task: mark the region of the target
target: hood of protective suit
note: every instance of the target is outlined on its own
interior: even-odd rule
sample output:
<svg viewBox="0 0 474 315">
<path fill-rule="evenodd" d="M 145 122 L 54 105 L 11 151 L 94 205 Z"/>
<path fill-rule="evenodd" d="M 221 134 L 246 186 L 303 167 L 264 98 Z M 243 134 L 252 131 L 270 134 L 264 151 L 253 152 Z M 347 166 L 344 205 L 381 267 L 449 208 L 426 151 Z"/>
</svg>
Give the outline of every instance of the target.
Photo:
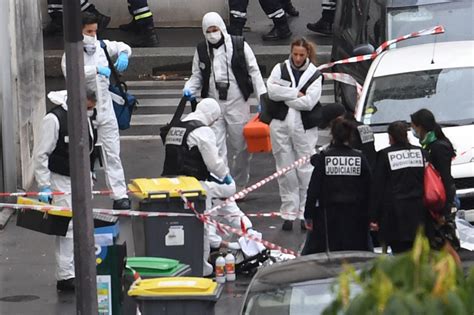
<svg viewBox="0 0 474 315">
<path fill-rule="evenodd" d="M 210 12 L 205 14 L 202 20 L 202 29 L 204 36 L 206 35 L 206 31 L 209 27 L 214 26 L 218 27 L 224 35 L 227 35 L 227 31 L 226 26 L 222 18 L 218 13 L 214 12 Z"/>
<path fill-rule="evenodd" d="M 57 105 L 62 105 L 67 111 L 67 90 L 63 90 L 59 91 L 53 91 L 49 93 L 48 94 L 47 96 L 51 102 Z"/>
<path fill-rule="evenodd" d="M 221 115 L 221 110 L 219 104 L 213 99 L 209 98 L 205 98 L 197 105 L 196 110 L 185 117 L 184 121 L 196 120 L 200 121 L 206 125 L 209 126 L 217 120 Z"/>
</svg>

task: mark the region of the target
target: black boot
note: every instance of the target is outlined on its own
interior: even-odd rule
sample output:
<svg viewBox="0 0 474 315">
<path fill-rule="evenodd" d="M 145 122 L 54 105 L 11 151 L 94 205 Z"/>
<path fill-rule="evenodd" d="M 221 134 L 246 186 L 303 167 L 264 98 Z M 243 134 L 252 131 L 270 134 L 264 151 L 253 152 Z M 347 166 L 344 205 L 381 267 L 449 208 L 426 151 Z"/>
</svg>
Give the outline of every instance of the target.
<svg viewBox="0 0 474 315">
<path fill-rule="evenodd" d="M 230 22 L 229 26 L 227 30 L 230 35 L 241 36 L 243 35 L 243 30 L 246 22 L 246 18 L 236 18 L 232 16 L 230 18 Z"/>
<path fill-rule="evenodd" d="M 69 278 L 71 279 L 62 280 L 58 280 L 57 283 L 56 287 L 58 291 L 74 292 L 75 290 L 75 278 Z"/>
<path fill-rule="evenodd" d="M 113 201 L 113 209 L 116 210 L 130 210 L 131 208 L 131 203 L 129 198 L 122 198 Z"/>
<path fill-rule="evenodd" d="M 133 19 L 132 20 L 132 21 L 126 24 L 121 24 L 119 27 L 120 30 L 127 32 L 139 33 L 141 29 L 137 22 Z"/>
<path fill-rule="evenodd" d="M 288 14 L 290 16 L 295 17 L 299 16 L 299 11 L 295 8 L 291 2 L 290 0 L 287 5 L 285 5 L 284 9 L 287 15 Z"/>
<path fill-rule="evenodd" d="M 148 28 L 143 28 L 140 30 L 140 34 L 138 38 L 130 44 L 134 47 L 157 47 L 159 44 L 158 36 L 157 36 L 156 32 L 153 27 L 146 27 Z"/>
<path fill-rule="evenodd" d="M 52 18 L 48 25 L 44 28 L 43 33 L 44 36 L 50 36 L 59 35 L 63 33 L 63 25 L 62 16 L 63 15 Z"/>
<path fill-rule="evenodd" d="M 279 18 L 273 19 L 274 25 L 274 26 L 270 32 L 262 36 L 263 41 L 272 41 L 289 38 L 292 34 L 289 28 L 288 22 L 285 15 L 281 18 Z"/>
<path fill-rule="evenodd" d="M 282 230 L 287 231 L 291 231 L 293 228 L 293 221 L 289 220 L 284 220 L 284 222 L 282 226 Z"/>
<path fill-rule="evenodd" d="M 111 20 L 111 17 L 104 15 L 98 11 L 95 7 L 91 7 L 93 8 L 86 10 L 89 12 L 93 13 L 98 19 L 98 31 L 101 31 L 106 29 Z"/>
<path fill-rule="evenodd" d="M 333 34 L 332 29 L 332 23 L 328 22 L 322 18 L 320 20 L 315 23 L 309 23 L 307 24 L 307 28 L 312 31 L 318 33 L 325 35 L 331 36 Z"/>
</svg>

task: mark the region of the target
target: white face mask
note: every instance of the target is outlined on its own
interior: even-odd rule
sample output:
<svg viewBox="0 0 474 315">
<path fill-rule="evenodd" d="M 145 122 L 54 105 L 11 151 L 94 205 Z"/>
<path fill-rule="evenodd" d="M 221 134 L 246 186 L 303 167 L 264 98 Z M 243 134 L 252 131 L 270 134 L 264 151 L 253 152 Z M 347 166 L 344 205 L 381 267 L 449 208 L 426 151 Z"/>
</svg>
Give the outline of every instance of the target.
<svg viewBox="0 0 474 315">
<path fill-rule="evenodd" d="M 94 114 L 94 110 L 93 109 L 91 110 L 87 110 L 87 115 L 88 117 L 92 117 Z"/>
<path fill-rule="evenodd" d="M 84 49 L 86 53 L 90 55 L 94 54 L 96 50 L 96 46 L 97 38 L 96 36 L 91 36 L 83 34 L 84 39 L 83 40 Z"/>
<path fill-rule="evenodd" d="M 205 36 L 208 42 L 212 44 L 215 44 L 219 42 L 220 41 L 222 37 L 222 33 L 219 31 L 215 31 L 217 32 L 207 33 L 206 32 Z"/>
</svg>

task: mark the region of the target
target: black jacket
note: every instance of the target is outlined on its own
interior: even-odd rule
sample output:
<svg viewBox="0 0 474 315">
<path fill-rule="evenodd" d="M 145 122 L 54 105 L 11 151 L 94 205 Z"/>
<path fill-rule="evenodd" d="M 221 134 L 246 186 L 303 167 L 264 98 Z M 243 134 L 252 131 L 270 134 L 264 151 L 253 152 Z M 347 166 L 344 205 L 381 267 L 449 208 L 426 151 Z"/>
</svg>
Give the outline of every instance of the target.
<svg viewBox="0 0 474 315">
<path fill-rule="evenodd" d="M 423 206 L 424 172 L 424 166 L 426 159 L 426 153 L 419 147 L 411 145 L 395 144 L 378 152 L 376 166 L 373 176 L 370 207 L 370 221 L 379 223 L 381 238 L 389 244 L 393 241 L 413 241 L 420 226 L 424 224 L 426 211 Z"/>
<path fill-rule="evenodd" d="M 454 150 L 451 144 L 447 140 L 439 139 L 427 145 L 426 148 L 429 154 L 428 160 L 432 163 L 435 168 L 440 174 L 445 188 L 446 194 L 446 205 L 443 212 L 446 215 L 450 213 L 450 210 L 454 202 L 454 198 L 456 193 L 456 189 L 455 185 L 454 180 L 451 174 L 451 164 L 452 160 L 456 155 Z"/>
<path fill-rule="evenodd" d="M 370 176 L 370 168 L 364 154 L 345 145 L 331 145 L 324 151 L 312 157 L 312 163 L 315 167 L 308 187 L 306 204 L 304 213 L 305 219 L 313 219 L 313 233 L 308 237 L 305 254 L 325 251 L 326 227 L 327 226 L 328 241 L 330 250 L 368 250 L 368 209 Z"/>
</svg>

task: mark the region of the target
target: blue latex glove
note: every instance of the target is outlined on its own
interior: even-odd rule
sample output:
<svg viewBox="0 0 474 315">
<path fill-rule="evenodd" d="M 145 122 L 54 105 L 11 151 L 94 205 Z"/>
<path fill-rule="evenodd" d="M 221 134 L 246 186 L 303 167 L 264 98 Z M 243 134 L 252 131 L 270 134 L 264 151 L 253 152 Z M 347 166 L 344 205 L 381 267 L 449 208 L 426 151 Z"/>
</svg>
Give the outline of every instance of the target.
<svg viewBox="0 0 474 315">
<path fill-rule="evenodd" d="M 128 66 L 129 61 L 128 56 L 126 52 L 122 52 L 119 56 L 114 65 L 116 69 L 120 72 L 122 72 L 126 70 Z"/>
<path fill-rule="evenodd" d="M 110 77 L 111 73 L 111 71 L 109 67 L 99 66 L 98 65 L 97 70 L 98 74 L 102 75 L 108 78 Z"/>
<path fill-rule="evenodd" d="M 223 182 L 223 183 L 228 185 L 232 183 L 233 181 L 233 179 L 231 175 L 229 174 L 228 174 L 224 177 Z"/>
<path fill-rule="evenodd" d="M 52 195 L 39 195 L 38 198 L 39 201 L 42 202 L 47 203 L 51 203 L 52 199 Z M 52 191 L 50 187 L 48 186 L 41 188 L 40 191 L 42 193 L 52 193 Z"/>
<path fill-rule="evenodd" d="M 183 96 L 185 97 L 190 101 L 195 100 L 195 96 L 192 93 L 190 89 L 186 88 L 183 91 Z"/>
</svg>

